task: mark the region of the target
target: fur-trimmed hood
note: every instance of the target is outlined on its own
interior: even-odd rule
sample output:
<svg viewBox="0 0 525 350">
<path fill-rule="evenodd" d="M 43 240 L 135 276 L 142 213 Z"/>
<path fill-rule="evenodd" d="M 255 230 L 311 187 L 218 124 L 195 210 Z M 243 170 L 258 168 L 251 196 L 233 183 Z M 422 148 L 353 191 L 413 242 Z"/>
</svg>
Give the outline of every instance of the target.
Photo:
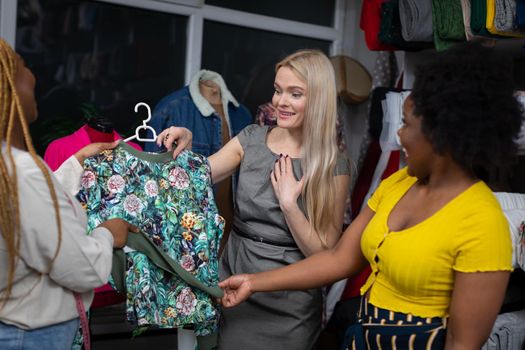
<svg viewBox="0 0 525 350">
<path fill-rule="evenodd" d="M 221 75 L 213 71 L 205 70 L 201 70 L 194 75 L 189 84 L 189 89 L 190 95 L 195 105 L 203 116 L 208 117 L 213 114 L 215 110 L 208 101 L 204 98 L 200 92 L 199 85 L 199 80 L 211 80 L 219 86 L 221 94 L 221 101 L 223 106 L 226 119 L 228 121 L 230 120 L 228 110 L 228 103 L 231 102 L 234 106 L 239 107 L 239 104 L 228 89 Z"/>
</svg>

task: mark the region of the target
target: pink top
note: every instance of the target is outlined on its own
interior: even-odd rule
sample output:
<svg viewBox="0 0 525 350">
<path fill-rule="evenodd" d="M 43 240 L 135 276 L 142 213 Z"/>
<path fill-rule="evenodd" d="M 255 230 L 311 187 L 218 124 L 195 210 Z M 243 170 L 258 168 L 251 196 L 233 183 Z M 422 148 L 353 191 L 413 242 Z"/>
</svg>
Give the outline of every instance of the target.
<svg viewBox="0 0 525 350">
<path fill-rule="evenodd" d="M 87 126 L 86 124 L 72 134 L 55 140 L 50 143 L 47 148 L 44 155 L 44 159 L 53 172 L 54 171 L 59 168 L 62 163 L 85 146 L 94 142 L 101 141 L 98 137 L 101 133 Z M 111 142 L 122 138 L 115 130 L 110 134 L 108 135 L 108 139 L 104 141 Z M 129 141 L 128 144 L 137 149 L 142 151 L 142 149 L 139 145 Z"/>
</svg>

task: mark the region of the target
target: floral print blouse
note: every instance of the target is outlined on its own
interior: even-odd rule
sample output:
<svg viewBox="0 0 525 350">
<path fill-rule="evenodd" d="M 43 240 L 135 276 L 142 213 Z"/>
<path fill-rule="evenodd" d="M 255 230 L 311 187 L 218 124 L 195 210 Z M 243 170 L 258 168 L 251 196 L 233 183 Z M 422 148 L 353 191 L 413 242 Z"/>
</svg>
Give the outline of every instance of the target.
<svg viewBox="0 0 525 350">
<path fill-rule="evenodd" d="M 121 142 L 116 148 L 86 160 L 78 198 L 87 210 L 89 232 L 102 222 L 112 218 L 121 218 L 138 227 L 150 240 L 195 277 L 208 286 L 216 286 L 218 282 L 218 247 L 224 228 L 224 220 L 218 213 L 212 191 L 209 165 L 205 157 L 189 151 L 184 151 L 174 161 L 170 153 L 157 154 L 141 152 Z M 211 296 L 203 291 L 190 286 L 179 277 L 159 268 L 142 252 L 126 250 L 126 312 L 128 321 L 139 326 L 166 328 L 193 326 L 196 336 L 206 336 L 217 331 L 219 311 Z"/>
</svg>

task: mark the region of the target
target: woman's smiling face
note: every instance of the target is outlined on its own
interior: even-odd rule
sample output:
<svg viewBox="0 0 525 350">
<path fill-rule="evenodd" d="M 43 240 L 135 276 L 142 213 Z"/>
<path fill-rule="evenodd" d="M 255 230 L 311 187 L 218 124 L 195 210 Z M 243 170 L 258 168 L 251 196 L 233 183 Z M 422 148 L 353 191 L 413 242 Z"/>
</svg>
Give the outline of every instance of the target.
<svg viewBox="0 0 525 350">
<path fill-rule="evenodd" d="M 289 67 L 284 66 L 279 68 L 276 74 L 274 85 L 275 91 L 271 102 L 277 111 L 277 126 L 284 128 L 302 128 L 304 120 L 304 115 L 306 106 L 307 92 L 307 88 L 306 83 L 295 74 Z"/>
</svg>

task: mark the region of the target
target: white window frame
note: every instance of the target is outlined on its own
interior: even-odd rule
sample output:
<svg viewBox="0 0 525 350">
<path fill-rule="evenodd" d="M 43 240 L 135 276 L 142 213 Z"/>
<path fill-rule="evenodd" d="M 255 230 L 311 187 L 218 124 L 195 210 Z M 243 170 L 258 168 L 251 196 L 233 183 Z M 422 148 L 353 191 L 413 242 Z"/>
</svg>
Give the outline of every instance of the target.
<svg viewBox="0 0 525 350">
<path fill-rule="evenodd" d="M 289 20 L 203 4 L 205 0 L 98 0 L 96 1 L 162 12 L 188 16 L 187 44 L 185 62 L 185 84 L 188 84 L 192 76 L 200 70 L 202 50 L 204 20 L 208 20 L 255 29 L 275 32 L 283 34 L 294 35 L 315 39 L 330 41 L 330 55 L 341 54 L 343 43 L 343 33 L 345 9 L 345 0 L 335 0 L 334 26 L 324 26 Z M 16 13 L 18 0 L 0 0 L 0 35 L 14 47 L 16 31 Z"/>
<path fill-rule="evenodd" d="M 14 47 L 16 31 L 16 15 L 18 0 L 0 0 L 0 36 L 5 40 L 13 47 Z"/>
</svg>

